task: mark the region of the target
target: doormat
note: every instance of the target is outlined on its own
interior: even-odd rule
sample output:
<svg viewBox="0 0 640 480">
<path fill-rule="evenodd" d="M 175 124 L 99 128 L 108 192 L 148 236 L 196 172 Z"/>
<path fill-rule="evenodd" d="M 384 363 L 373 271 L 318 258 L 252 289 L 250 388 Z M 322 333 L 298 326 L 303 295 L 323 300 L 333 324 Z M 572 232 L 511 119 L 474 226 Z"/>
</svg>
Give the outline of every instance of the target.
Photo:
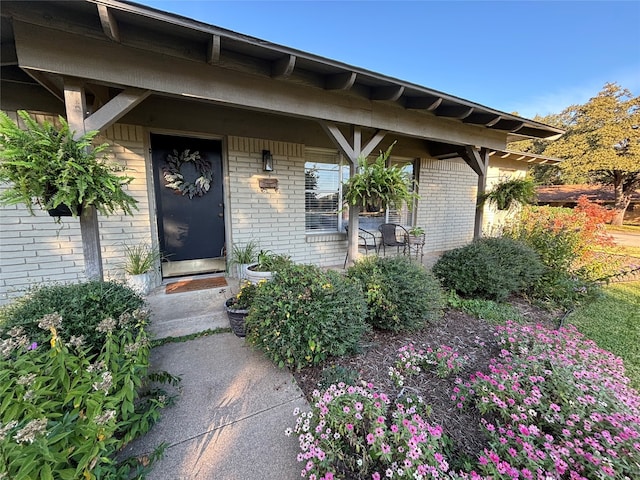
<svg viewBox="0 0 640 480">
<path fill-rule="evenodd" d="M 195 279 L 175 282 L 168 284 L 165 291 L 166 294 L 181 293 L 200 290 L 223 287 L 227 286 L 227 283 L 224 277 L 213 277 L 209 278 Z"/>
</svg>

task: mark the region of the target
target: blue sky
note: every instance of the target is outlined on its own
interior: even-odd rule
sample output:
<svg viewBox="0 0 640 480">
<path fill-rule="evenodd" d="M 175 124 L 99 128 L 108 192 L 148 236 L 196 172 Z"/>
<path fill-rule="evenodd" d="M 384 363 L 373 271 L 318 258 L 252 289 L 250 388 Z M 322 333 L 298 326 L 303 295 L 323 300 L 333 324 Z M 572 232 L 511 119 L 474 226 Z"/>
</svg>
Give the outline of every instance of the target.
<svg viewBox="0 0 640 480">
<path fill-rule="evenodd" d="M 599 92 L 606 82 L 616 82 L 636 95 L 640 95 L 640 1 L 282 1 L 201 1 L 138 0 L 139 3 L 272 42 L 332 59 L 437 90 L 507 112 L 516 112 L 530 119 L 536 114 L 558 113 L 570 105 L 584 103 Z"/>
</svg>

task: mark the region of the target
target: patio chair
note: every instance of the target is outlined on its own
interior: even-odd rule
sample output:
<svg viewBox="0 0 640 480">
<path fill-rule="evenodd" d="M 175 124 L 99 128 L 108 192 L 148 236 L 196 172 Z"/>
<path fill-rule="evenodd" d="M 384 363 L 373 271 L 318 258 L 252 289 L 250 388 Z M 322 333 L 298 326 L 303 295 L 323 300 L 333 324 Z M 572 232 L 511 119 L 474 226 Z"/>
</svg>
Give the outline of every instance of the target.
<svg viewBox="0 0 640 480">
<path fill-rule="evenodd" d="M 376 240 L 376 236 L 372 233 L 359 227 L 358 238 L 358 249 L 359 251 L 363 249 L 366 256 L 370 250 L 376 251 L 378 248 Z M 344 266 L 342 267 L 346 269 L 346 265 L 348 258 L 348 250 L 345 256 Z M 345 229 L 348 235 L 348 227 L 345 227 Z"/>
<path fill-rule="evenodd" d="M 402 247 L 403 255 L 406 251 L 408 237 L 408 233 L 406 229 L 400 225 L 389 223 L 379 225 L 378 229 L 381 234 L 381 238 L 380 245 L 378 249 L 383 248 L 383 254 L 386 255 L 386 247 L 396 247 L 398 253 L 400 253 L 400 247 Z"/>
</svg>

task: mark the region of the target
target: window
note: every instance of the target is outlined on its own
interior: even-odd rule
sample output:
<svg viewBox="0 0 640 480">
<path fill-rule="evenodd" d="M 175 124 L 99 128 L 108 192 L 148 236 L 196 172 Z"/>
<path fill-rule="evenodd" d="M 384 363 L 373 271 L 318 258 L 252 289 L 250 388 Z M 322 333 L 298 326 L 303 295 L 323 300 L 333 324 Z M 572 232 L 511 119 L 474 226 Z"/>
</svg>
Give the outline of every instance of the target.
<svg viewBox="0 0 640 480">
<path fill-rule="evenodd" d="M 390 206 L 386 211 L 385 220 L 386 223 L 394 223 L 406 226 L 413 226 L 413 219 L 412 210 L 410 210 L 406 204 L 399 210 L 397 210 Z M 408 159 L 402 168 L 402 169 L 412 181 L 415 180 L 414 169 L 414 164 Z M 405 162 L 396 161 L 400 166 Z"/>
<path fill-rule="evenodd" d="M 307 152 L 307 161 L 305 165 L 305 228 L 307 232 L 334 232 L 343 230 L 342 205 L 342 183 L 348 179 L 349 167 L 340 163 L 340 157 L 335 153 Z"/>
<path fill-rule="evenodd" d="M 334 152 L 307 150 L 305 168 L 305 229 L 307 233 L 324 232 L 343 232 L 348 222 L 348 209 L 342 209 L 342 184 L 349 179 L 349 165 L 342 163 L 339 155 Z M 414 225 L 412 213 L 406 205 L 399 211 L 389 208 L 383 213 L 368 214 L 362 211 L 360 218 L 361 227 L 375 231 L 380 223 L 396 223 L 406 226 Z M 415 179 L 413 162 L 409 159 L 394 159 L 394 163 L 401 164 L 411 179 Z"/>
</svg>

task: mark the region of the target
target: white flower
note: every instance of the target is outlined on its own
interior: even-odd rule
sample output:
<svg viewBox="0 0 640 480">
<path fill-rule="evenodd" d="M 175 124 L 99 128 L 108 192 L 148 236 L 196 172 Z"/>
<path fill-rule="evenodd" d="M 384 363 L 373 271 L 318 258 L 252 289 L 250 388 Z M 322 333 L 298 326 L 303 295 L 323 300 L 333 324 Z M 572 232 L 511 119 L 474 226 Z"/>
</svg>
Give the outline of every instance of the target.
<svg viewBox="0 0 640 480">
<path fill-rule="evenodd" d="M 36 419 L 31 421 L 23 428 L 16 433 L 14 437 L 17 443 L 33 443 L 35 437 L 39 434 L 45 433 L 46 429 L 47 421 L 46 417 L 41 419 Z"/>
</svg>

